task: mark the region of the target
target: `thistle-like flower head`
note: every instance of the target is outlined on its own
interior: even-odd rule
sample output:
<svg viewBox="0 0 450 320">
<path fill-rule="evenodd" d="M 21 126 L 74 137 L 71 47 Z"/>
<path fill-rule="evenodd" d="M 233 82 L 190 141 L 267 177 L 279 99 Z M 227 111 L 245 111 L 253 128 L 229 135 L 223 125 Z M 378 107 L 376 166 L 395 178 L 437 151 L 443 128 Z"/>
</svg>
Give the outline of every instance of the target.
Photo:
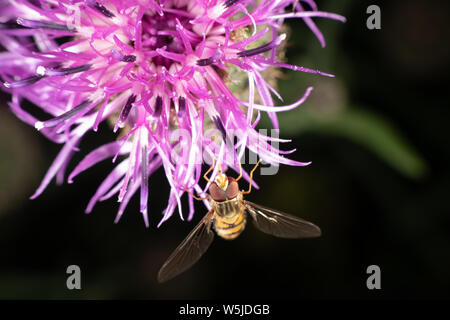
<svg viewBox="0 0 450 320">
<path fill-rule="evenodd" d="M 168 204 L 161 223 L 169 218 L 177 207 L 182 219 L 181 198 L 187 189 L 203 194 L 199 184 L 203 159 L 215 157 L 217 163 L 239 171 L 239 160 L 246 147 L 270 164 L 306 165 L 283 157 L 283 152 L 270 143 L 285 141 L 258 133 L 255 128 L 260 118 L 260 112 L 267 112 L 275 129 L 279 129 L 275 113 L 295 108 L 306 99 L 312 87 L 292 105 L 276 106 L 271 95 L 279 96 L 265 76 L 270 67 L 277 67 L 330 76 L 316 70 L 290 65 L 278 60 L 277 50 L 287 39 L 281 30 L 284 19 L 301 17 L 324 46 L 323 36 L 310 18 L 321 17 L 344 21 L 340 15 L 318 11 L 314 1 L 274 0 L 98 0 L 10 0 L 0 3 L 0 44 L 4 49 L 0 54 L 0 75 L 3 80 L 3 89 L 11 93 L 10 108 L 20 119 L 33 126 L 49 139 L 64 145 L 32 198 L 39 196 L 54 177 L 62 182 L 69 162 L 85 134 L 91 130 L 101 133 L 100 122 L 109 122 L 118 139 L 91 151 L 68 176 L 68 181 L 95 164 L 108 158 L 122 159 L 101 184 L 88 204 L 87 212 L 91 211 L 96 203 L 117 195 L 120 203 L 117 222 L 133 194 L 140 190 L 141 211 L 147 226 L 148 184 L 149 176 L 162 166 L 171 188 Z M 47 119 L 37 119 L 22 107 L 25 99 L 50 115 Z M 233 74 L 246 74 L 247 99 L 236 92 Z M 193 196 L 189 193 L 189 220 L 193 214 Z M 307 4 L 309 11 L 305 10 L 301 3 Z M 219 171 L 215 168 L 213 176 Z"/>
</svg>

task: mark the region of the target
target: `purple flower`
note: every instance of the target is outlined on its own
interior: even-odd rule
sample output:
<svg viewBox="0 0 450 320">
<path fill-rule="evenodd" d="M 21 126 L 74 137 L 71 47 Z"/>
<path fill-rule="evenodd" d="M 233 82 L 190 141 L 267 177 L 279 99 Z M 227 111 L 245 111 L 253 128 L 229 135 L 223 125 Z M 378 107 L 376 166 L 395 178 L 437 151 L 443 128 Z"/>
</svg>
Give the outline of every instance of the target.
<svg viewBox="0 0 450 320">
<path fill-rule="evenodd" d="M 91 130 L 98 131 L 100 122 L 110 121 L 114 132 L 120 131 L 120 139 L 101 146 L 87 154 L 68 176 L 69 184 L 80 173 L 108 158 L 122 159 L 101 184 L 90 201 L 86 211 L 90 213 L 96 203 L 117 195 L 120 203 L 116 221 L 120 218 L 131 197 L 140 189 L 140 208 L 147 226 L 148 181 L 150 175 L 162 166 L 171 188 L 168 204 L 160 224 L 169 218 L 177 207 L 182 220 L 181 198 L 186 189 L 204 195 L 199 183 L 203 161 L 214 157 L 218 163 L 239 171 L 239 160 L 247 147 L 268 163 L 302 166 L 308 164 L 287 159 L 282 155 L 291 152 L 281 151 L 272 144 L 286 141 L 259 133 L 255 128 L 263 111 L 268 113 L 274 128 L 278 129 L 276 113 L 292 109 L 304 102 L 312 88 L 308 89 L 298 101 L 290 105 L 276 107 L 271 94 L 279 96 L 264 75 L 271 66 L 330 76 L 316 70 L 290 65 L 277 60 L 277 51 L 287 37 L 281 30 L 284 19 L 301 17 L 324 47 L 324 38 L 311 18 L 320 17 L 346 21 L 342 16 L 318 11 L 313 0 L 296 1 L 292 0 L 224 0 L 113 0 L 109 1 L 77 0 L 11 0 L 0 3 L 0 43 L 4 50 L 0 54 L 0 75 L 3 80 L 3 89 L 11 94 L 10 108 L 17 117 L 33 126 L 49 139 L 63 146 L 32 198 L 39 196 L 54 177 L 59 184 L 63 181 L 69 161 L 86 133 Z M 245 75 L 247 96 L 243 99 L 234 88 L 231 73 Z M 47 119 L 37 119 L 21 107 L 26 99 L 50 115 Z M 193 215 L 193 196 L 188 193 L 190 220 Z M 302 2 L 310 9 L 303 9 Z"/>
</svg>

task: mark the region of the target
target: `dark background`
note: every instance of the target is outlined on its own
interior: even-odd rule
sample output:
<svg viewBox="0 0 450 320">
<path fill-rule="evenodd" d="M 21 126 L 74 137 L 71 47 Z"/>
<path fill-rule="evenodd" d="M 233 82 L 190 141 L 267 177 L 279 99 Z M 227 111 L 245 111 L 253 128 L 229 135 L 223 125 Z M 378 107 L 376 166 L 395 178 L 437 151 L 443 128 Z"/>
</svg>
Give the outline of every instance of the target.
<svg viewBox="0 0 450 320">
<path fill-rule="evenodd" d="M 0 298 L 78 299 L 137 298 L 164 299 L 263 298 L 448 298 L 450 294 L 450 206 L 448 202 L 450 185 L 450 151 L 448 142 L 449 96 L 447 83 L 449 79 L 448 6 L 447 1 L 318 1 L 319 9 L 343 14 L 349 19 L 346 24 L 315 18 L 329 43 L 323 50 L 302 21 L 289 21 L 291 32 L 287 57 L 289 61 L 336 74 L 332 80 L 306 74 L 286 72 L 278 86 L 287 103 L 292 102 L 311 83 L 316 88 L 309 100 L 301 109 L 280 116 L 282 137 L 294 140 L 284 148 L 297 147 L 292 159 L 313 162 L 309 167 L 281 167 L 277 176 L 256 176 L 261 188 L 248 196 L 249 200 L 292 213 L 314 222 L 322 228 L 323 236 L 317 239 L 301 240 L 278 239 L 262 233 L 249 224 L 245 232 L 235 241 L 228 242 L 217 237 L 207 253 L 192 269 L 167 284 L 156 284 L 156 273 L 167 257 L 203 216 L 206 208 L 199 202 L 193 222 L 181 222 L 177 213 L 157 230 L 156 226 L 167 203 L 168 188 L 162 169 L 150 178 L 150 228 L 146 229 L 139 213 L 138 196 L 134 197 L 118 225 L 113 223 L 118 206 L 114 199 L 98 204 L 90 216 L 83 213 L 89 199 L 112 166 L 110 162 L 104 162 L 76 178 L 75 184 L 56 187 L 53 182 L 37 200 L 28 200 L 60 149 L 13 116 L 4 105 L 0 111 Z M 82 272 L 82 291 L 66 289 L 66 267 L 73 264 L 80 265 Z M 382 30 L 366 29 L 366 8 L 371 4 L 379 4 L 382 12 Z M 76 156 L 69 170 L 91 149 L 114 138 L 90 133 L 81 146 L 82 152 Z M 373 263 L 381 268 L 381 290 L 368 290 L 366 268 Z M 2 93 L 1 100 L 6 102 L 8 97 Z"/>
</svg>

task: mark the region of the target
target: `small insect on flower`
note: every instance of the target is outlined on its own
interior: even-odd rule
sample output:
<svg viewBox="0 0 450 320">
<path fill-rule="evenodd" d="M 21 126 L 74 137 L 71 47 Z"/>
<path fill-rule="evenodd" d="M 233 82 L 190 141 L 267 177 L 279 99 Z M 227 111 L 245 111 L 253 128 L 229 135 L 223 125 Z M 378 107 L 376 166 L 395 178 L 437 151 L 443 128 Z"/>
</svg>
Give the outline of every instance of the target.
<svg viewBox="0 0 450 320">
<path fill-rule="evenodd" d="M 156 215 L 149 203 L 162 200 L 151 197 L 152 177 L 161 167 L 164 171 L 170 191 L 158 228 L 177 211 L 181 220 L 191 220 L 194 215 L 193 197 L 188 194 L 189 214 L 183 213 L 182 203 L 185 190 L 179 188 L 180 184 L 198 192 L 205 155 L 217 154 L 217 162 L 239 172 L 235 158 L 241 158 L 247 149 L 271 165 L 307 166 L 309 162 L 295 161 L 286 156 L 296 150 L 281 150 L 279 145 L 290 140 L 277 137 L 280 127 L 276 114 L 297 108 L 305 102 L 313 88 L 309 86 L 295 102 L 285 105 L 277 104 L 275 97 L 282 101 L 275 82 L 283 68 L 328 77 L 334 75 L 311 68 L 289 64 L 284 59 L 289 30 L 283 23 L 288 19 L 302 19 L 324 48 L 325 38 L 312 19 L 323 18 L 344 22 L 345 18 L 338 14 L 320 11 L 313 0 L 63 0 L 0 0 L 0 89 L 11 95 L 10 109 L 18 118 L 34 127 L 46 138 L 63 146 L 30 199 L 38 198 L 54 179 L 60 184 L 67 180 L 70 184 L 82 173 L 108 159 L 115 164 L 111 172 L 105 177 L 88 202 L 85 212 L 90 213 L 98 203 L 115 197 L 119 203 L 115 223 L 119 222 L 134 195 L 139 193 L 140 201 L 139 209 L 146 227 L 150 227 L 149 213 Z M 275 130 L 269 134 L 256 128 L 266 113 Z M 86 154 L 90 132 L 95 132 L 102 143 Z M 85 155 L 70 173 L 72 160 L 77 153 Z M 214 142 L 210 138 L 214 130 L 221 134 Z M 243 178 L 248 181 L 249 175 L 243 171 Z"/>
<path fill-rule="evenodd" d="M 210 169 L 204 174 L 204 178 L 210 183 L 209 194 L 206 198 L 200 198 L 193 196 L 196 200 L 209 200 L 212 208 L 203 218 L 200 222 L 174 251 L 161 268 L 158 274 L 158 279 L 160 283 L 170 280 L 185 271 L 197 262 L 210 246 L 214 238 L 212 227 L 219 236 L 228 240 L 234 239 L 240 235 L 245 227 L 247 214 L 251 215 L 254 225 L 261 231 L 281 238 L 307 238 L 320 237 L 321 229 L 312 223 L 291 215 L 244 200 L 242 196 L 251 193 L 253 174 L 261 161 L 260 159 L 250 173 L 249 190 L 240 192 L 238 182 L 242 176 L 241 173 L 237 179 L 228 176 L 222 172 L 220 164 L 217 177 L 211 183 L 207 175 L 215 166 L 214 160 Z"/>
</svg>

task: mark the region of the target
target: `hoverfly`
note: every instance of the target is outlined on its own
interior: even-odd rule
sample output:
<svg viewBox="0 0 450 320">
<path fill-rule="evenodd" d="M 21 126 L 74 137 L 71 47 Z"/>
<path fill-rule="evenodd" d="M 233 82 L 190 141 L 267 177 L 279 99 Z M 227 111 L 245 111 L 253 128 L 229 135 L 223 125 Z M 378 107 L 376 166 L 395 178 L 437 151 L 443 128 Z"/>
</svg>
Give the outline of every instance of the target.
<svg viewBox="0 0 450 320">
<path fill-rule="evenodd" d="M 259 160 L 250 173 L 249 190 L 240 192 L 238 182 L 242 176 L 242 167 L 239 177 L 235 179 L 224 174 L 219 164 L 218 176 L 211 182 L 206 175 L 214 168 L 214 163 L 203 176 L 210 183 L 209 194 L 206 198 L 199 198 L 191 194 L 196 200 L 202 200 L 209 199 L 212 208 L 174 251 L 160 269 L 158 275 L 158 282 L 162 283 L 171 279 L 185 271 L 198 261 L 212 243 L 214 236 L 213 228 L 218 235 L 224 239 L 231 240 L 239 236 L 245 228 L 247 215 L 250 215 L 255 226 L 263 232 L 282 238 L 305 238 L 320 237 L 321 229 L 312 223 L 291 215 L 244 200 L 242 196 L 251 193 L 253 174 L 261 160 Z"/>
</svg>

